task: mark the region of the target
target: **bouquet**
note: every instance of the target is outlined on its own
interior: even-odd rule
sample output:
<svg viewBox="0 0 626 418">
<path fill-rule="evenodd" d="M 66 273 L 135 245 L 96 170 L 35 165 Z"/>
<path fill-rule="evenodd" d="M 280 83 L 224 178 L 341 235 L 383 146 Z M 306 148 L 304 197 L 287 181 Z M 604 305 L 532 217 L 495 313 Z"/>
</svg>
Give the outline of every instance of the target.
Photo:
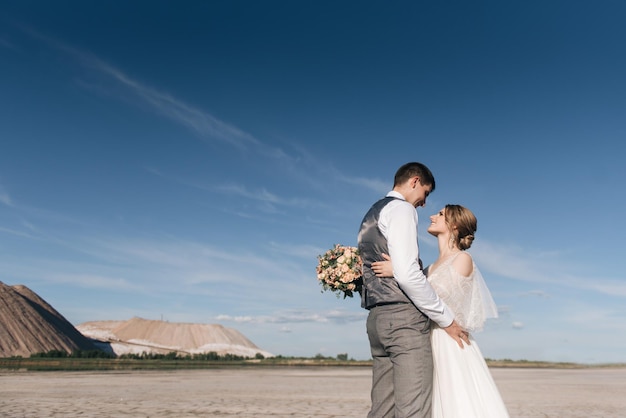
<svg viewBox="0 0 626 418">
<path fill-rule="evenodd" d="M 343 295 L 344 300 L 347 297 L 353 297 L 353 292 L 360 291 L 362 284 L 362 261 L 359 255 L 357 247 L 344 246 L 337 244 L 322 255 L 318 256 L 317 277 L 323 288 L 322 292 L 329 290 L 337 294 L 337 298 Z"/>
</svg>

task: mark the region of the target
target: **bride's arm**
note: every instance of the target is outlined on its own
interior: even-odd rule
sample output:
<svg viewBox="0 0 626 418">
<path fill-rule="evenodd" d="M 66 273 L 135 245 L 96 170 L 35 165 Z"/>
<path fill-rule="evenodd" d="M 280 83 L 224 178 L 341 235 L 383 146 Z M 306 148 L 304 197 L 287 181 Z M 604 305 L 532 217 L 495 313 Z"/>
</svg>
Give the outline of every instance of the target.
<svg viewBox="0 0 626 418">
<path fill-rule="evenodd" d="M 372 271 L 379 277 L 393 277 L 393 266 L 391 263 L 391 258 L 387 254 L 383 254 L 384 261 L 377 261 L 372 264 Z"/>
<path fill-rule="evenodd" d="M 455 257 L 452 263 L 453 268 L 455 269 L 457 273 L 464 277 L 470 276 L 473 270 L 473 262 L 471 257 L 467 252 L 462 252 Z"/>
<path fill-rule="evenodd" d="M 371 268 L 378 277 L 394 277 L 392 263 L 390 257 L 386 254 L 383 253 L 382 256 L 385 261 L 378 261 L 371 264 Z"/>
<path fill-rule="evenodd" d="M 372 263 L 371 267 L 375 274 L 379 277 L 394 277 L 392 263 L 390 257 L 386 254 L 383 253 L 382 256 L 386 261 L 379 261 Z M 421 259 L 419 259 L 419 264 L 421 269 L 423 269 L 423 265 Z"/>
</svg>

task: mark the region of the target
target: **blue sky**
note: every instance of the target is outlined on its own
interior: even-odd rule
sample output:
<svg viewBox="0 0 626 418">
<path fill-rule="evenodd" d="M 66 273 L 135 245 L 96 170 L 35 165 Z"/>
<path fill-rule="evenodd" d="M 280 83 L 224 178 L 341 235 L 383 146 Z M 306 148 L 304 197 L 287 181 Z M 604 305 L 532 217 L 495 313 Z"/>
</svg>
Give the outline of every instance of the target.
<svg viewBox="0 0 626 418">
<path fill-rule="evenodd" d="M 29 286 L 76 326 L 85 321 L 142 318 L 182 322 L 217 323 L 237 329 L 266 351 L 287 356 L 347 355 L 357 359 L 369 359 L 364 317 L 358 298 L 344 300 L 320 291 L 315 274 L 317 256 L 336 243 L 355 245 L 359 222 L 370 205 L 390 189 L 396 168 L 407 161 L 422 161 L 434 171 L 437 185 L 425 208 L 419 209 L 421 255 L 427 264 L 436 258 L 436 241 L 425 233 L 428 217 L 447 203 L 459 203 L 473 210 L 480 222 L 472 252 L 500 309 L 500 316 L 476 336 L 485 357 L 591 363 L 626 362 L 626 282 L 623 269 L 626 202 L 625 192 L 626 82 L 626 5 L 619 1 L 348 2 L 228 1 L 147 2 L 3 1 L 0 10 L 0 281 Z"/>
</svg>

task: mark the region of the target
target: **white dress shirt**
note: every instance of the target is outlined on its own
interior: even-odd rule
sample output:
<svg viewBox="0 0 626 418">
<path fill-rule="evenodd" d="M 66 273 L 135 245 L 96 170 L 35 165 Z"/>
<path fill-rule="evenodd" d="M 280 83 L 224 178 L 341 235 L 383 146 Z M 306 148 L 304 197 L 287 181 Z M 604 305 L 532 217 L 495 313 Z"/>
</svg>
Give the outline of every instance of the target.
<svg viewBox="0 0 626 418">
<path fill-rule="evenodd" d="M 393 200 L 381 210 L 378 223 L 379 230 L 387 240 L 388 247 L 393 267 L 394 277 L 402 290 L 420 310 L 441 327 L 448 327 L 454 319 L 454 314 L 438 296 L 428 281 L 419 264 L 419 249 L 417 236 L 418 216 L 415 207 L 406 201 L 402 195 L 395 191 L 391 191 L 386 196 L 400 199 Z"/>
</svg>

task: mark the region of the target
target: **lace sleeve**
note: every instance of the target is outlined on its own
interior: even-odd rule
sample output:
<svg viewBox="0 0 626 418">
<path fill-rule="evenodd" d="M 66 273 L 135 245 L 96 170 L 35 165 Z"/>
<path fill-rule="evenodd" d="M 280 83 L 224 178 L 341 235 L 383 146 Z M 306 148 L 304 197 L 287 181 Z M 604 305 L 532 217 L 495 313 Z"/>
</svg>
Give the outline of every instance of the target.
<svg viewBox="0 0 626 418">
<path fill-rule="evenodd" d="M 471 332 L 478 331 L 482 329 L 487 318 L 496 318 L 498 315 L 496 305 L 484 280 L 482 275 L 475 264 L 473 264 L 473 272 L 467 277 L 460 275 L 450 263 L 444 268 L 446 274 L 436 274 L 436 279 L 431 282 L 435 290 L 448 306 L 455 314 L 455 318 L 461 327 Z"/>
<path fill-rule="evenodd" d="M 487 318 L 497 318 L 498 314 L 497 307 L 487 286 L 481 273 L 474 263 L 472 275 L 473 279 L 472 292 L 472 299 L 470 305 L 470 313 L 468 316 L 468 329 L 477 330 L 481 330 Z"/>
</svg>

